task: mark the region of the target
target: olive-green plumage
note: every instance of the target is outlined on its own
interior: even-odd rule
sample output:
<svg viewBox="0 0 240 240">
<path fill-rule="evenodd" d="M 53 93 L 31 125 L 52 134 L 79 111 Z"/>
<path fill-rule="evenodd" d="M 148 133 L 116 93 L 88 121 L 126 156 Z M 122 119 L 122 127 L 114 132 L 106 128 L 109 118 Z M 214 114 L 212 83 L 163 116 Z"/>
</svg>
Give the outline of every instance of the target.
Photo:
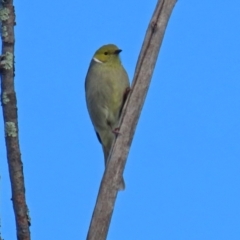
<svg viewBox="0 0 240 240">
<path fill-rule="evenodd" d="M 119 55 L 121 51 L 118 47 L 112 44 L 108 44 L 103 46 L 96 51 L 90 64 L 86 78 L 85 85 L 86 99 L 88 111 L 99 140 L 102 145 L 104 154 L 105 166 L 111 149 L 112 144 L 115 138 L 114 130 L 118 127 L 118 122 L 124 102 L 126 91 L 129 87 L 129 79 L 127 74 L 121 63 Z M 124 189 L 124 183 L 123 179 L 120 188 Z"/>
</svg>

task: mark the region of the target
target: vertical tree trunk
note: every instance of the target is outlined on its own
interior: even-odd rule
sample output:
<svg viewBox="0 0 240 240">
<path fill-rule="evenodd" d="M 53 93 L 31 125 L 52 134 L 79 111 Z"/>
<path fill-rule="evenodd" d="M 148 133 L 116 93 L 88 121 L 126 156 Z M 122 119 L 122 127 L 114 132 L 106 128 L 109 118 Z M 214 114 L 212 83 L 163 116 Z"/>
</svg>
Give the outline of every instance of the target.
<svg viewBox="0 0 240 240">
<path fill-rule="evenodd" d="M 12 200 L 16 223 L 17 235 L 17 240 L 30 240 L 30 232 L 29 227 L 30 223 L 27 206 L 26 204 L 25 193 L 24 179 L 19 142 L 19 131 L 18 126 L 17 105 L 16 94 L 14 88 L 14 48 L 15 38 L 14 34 L 15 18 L 15 12 L 12 0 L 1 1 L 0 11 L 0 15 L 2 35 L 2 53 L 0 61 L 1 81 L 1 101 L 3 113 L 6 147 L 7 156 L 12 192 Z"/>
</svg>

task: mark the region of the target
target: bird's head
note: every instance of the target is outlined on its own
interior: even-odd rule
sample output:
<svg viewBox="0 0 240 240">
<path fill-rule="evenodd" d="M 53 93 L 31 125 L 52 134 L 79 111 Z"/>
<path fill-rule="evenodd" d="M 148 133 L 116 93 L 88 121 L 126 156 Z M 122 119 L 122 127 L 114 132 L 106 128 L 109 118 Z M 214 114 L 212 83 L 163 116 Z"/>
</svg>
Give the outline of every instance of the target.
<svg viewBox="0 0 240 240">
<path fill-rule="evenodd" d="M 94 55 L 93 58 L 94 61 L 100 63 L 120 63 L 120 59 L 119 54 L 122 50 L 117 47 L 116 45 L 112 44 L 106 44 L 108 45 L 104 45 L 97 50 Z"/>
</svg>

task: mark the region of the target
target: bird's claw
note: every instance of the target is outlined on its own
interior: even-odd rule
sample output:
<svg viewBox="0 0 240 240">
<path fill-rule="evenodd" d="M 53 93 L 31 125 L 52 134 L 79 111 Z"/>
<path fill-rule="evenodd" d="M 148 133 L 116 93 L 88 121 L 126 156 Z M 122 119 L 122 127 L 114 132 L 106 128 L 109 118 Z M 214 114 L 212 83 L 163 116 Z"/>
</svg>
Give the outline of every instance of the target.
<svg viewBox="0 0 240 240">
<path fill-rule="evenodd" d="M 117 136 L 120 135 L 120 128 L 116 128 L 111 131 Z"/>
</svg>

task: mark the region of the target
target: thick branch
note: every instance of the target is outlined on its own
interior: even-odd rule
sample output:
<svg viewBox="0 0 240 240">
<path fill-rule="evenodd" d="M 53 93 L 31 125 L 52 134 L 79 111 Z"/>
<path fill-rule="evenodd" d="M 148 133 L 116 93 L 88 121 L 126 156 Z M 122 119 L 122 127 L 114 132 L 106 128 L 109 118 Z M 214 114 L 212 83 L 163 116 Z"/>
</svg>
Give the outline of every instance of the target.
<svg viewBox="0 0 240 240">
<path fill-rule="evenodd" d="M 25 197 L 25 191 L 24 182 L 23 169 L 19 144 L 18 129 L 17 102 L 14 87 L 14 46 L 15 40 L 14 36 L 15 14 L 12 0 L 1 1 L 0 14 L 2 41 L 2 53 L 0 61 L 1 81 L 1 100 L 3 113 L 5 132 L 6 149 L 8 162 L 12 193 L 12 199 L 17 231 L 17 240 L 30 240 L 29 221 L 28 212 Z"/>
<path fill-rule="evenodd" d="M 104 174 L 101 184 L 91 222 L 87 238 L 89 240 L 104 240 L 106 239 L 111 219 L 118 190 L 117 186 L 121 179 L 129 150 L 133 137 L 140 114 L 150 83 L 151 79 L 165 31 L 170 15 L 177 0 L 162 0 L 158 2 L 146 34 L 135 71 L 134 81 L 133 81 L 131 94 L 124 108 L 120 128 L 120 134 L 117 138 L 112 150 L 110 157 L 110 160 Z"/>
</svg>

